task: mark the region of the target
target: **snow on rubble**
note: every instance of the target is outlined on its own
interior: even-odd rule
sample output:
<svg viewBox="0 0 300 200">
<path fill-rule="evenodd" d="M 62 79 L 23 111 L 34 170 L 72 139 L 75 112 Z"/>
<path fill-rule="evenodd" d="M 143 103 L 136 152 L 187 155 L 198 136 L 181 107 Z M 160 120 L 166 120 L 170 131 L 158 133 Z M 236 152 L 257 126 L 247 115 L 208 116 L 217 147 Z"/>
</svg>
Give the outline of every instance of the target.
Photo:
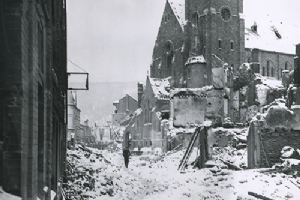
<svg viewBox="0 0 300 200">
<path fill-rule="evenodd" d="M 153 92 L 156 98 L 161 99 L 165 99 L 169 98 L 170 92 L 170 77 L 164 79 L 156 78 L 149 78 L 150 82 L 150 83 L 152 87 Z"/>
<path fill-rule="evenodd" d="M 171 200 L 200 199 L 248 200 L 255 199 L 254 195 L 259 195 L 271 199 L 281 200 L 282 199 L 300 199 L 300 179 L 291 175 L 280 172 L 274 168 L 270 169 L 248 170 L 246 168 L 247 154 L 245 146 L 247 128 L 229 128 L 213 128 L 210 134 L 215 136 L 211 148 L 212 155 L 210 160 L 206 164 L 207 168 L 203 169 L 194 168 L 194 162 L 199 154 L 198 148 L 195 147 L 189 160 L 188 165 L 184 173 L 180 173 L 177 169 L 180 162 L 185 152 L 184 148 L 171 151 L 164 154 L 156 154 L 149 148 L 144 150 L 142 155 L 132 155 L 130 159 L 129 169 L 124 168 L 122 153 L 120 151 L 116 152 L 112 152 L 90 148 L 78 145 L 72 150 L 68 150 L 68 165 L 67 176 L 68 183 L 64 185 L 67 195 L 72 199 L 120 199 L 139 200 L 144 199 L 148 200 L 157 199 Z M 281 151 L 284 157 L 289 157 L 299 151 L 287 147 Z"/>
</svg>

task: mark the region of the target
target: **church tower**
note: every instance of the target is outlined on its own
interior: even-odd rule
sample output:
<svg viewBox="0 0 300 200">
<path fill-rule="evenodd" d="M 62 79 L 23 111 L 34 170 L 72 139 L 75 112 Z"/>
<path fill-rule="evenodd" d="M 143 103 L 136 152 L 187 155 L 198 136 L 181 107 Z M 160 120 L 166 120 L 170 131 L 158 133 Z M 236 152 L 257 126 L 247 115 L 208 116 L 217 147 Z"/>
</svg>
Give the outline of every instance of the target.
<svg viewBox="0 0 300 200">
<path fill-rule="evenodd" d="M 243 12 L 243 0 L 186 0 L 185 5 L 185 15 L 187 22 L 185 31 L 186 33 L 186 44 L 189 48 L 189 57 L 201 55 L 205 58 L 208 70 L 208 79 L 211 79 L 212 68 L 221 66 L 215 66 L 214 58 L 218 58 L 232 67 L 235 72 L 243 62 L 245 43 L 245 38 L 244 34 L 245 24 L 244 20 L 241 16 Z"/>
</svg>

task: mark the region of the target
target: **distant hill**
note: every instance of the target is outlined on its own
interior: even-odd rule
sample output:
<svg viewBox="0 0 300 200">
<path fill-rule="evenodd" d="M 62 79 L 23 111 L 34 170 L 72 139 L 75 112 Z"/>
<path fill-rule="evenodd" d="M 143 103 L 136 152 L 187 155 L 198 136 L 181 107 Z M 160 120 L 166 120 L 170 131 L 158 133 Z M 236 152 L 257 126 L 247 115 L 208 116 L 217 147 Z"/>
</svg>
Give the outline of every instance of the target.
<svg viewBox="0 0 300 200">
<path fill-rule="evenodd" d="M 113 102 L 121 98 L 127 94 L 131 95 L 133 98 L 137 99 L 137 82 L 96 82 L 90 83 L 90 87 L 89 91 L 77 91 L 78 101 L 78 106 L 81 111 L 81 121 L 88 119 L 92 122 L 97 122 L 97 124 L 102 125 L 108 120 L 110 120 L 114 109 Z"/>
</svg>

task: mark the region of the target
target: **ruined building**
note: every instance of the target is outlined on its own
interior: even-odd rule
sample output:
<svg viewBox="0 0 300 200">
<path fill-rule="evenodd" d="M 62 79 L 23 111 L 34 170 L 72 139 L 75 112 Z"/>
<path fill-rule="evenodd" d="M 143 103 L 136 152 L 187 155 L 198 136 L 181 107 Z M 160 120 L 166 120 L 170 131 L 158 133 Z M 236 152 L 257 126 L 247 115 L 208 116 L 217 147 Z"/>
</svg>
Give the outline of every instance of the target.
<svg viewBox="0 0 300 200">
<path fill-rule="evenodd" d="M 0 178 L 0 185 L 5 191 L 29 200 L 34 199 L 50 199 L 51 194 L 57 193 L 60 200 L 60 182 L 63 180 L 66 154 L 67 94 L 66 43 L 66 9 L 64 0 L 43 1 L 39 0 L 23 1 L 0 0 L 0 44 L 1 48 L 0 55 Z"/>
<path fill-rule="evenodd" d="M 197 79 L 202 73 L 200 69 L 194 69 L 187 66 L 187 61 L 191 59 L 198 59 L 200 63 L 207 67 L 199 67 L 203 70 L 207 70 L 207 77 L 203 79 L 207 84 L 211 83 L 212 75 L 212 70 L 219 66 L 214 64 L 214 60 L 218 59 L 226 63 L 236 71 L 242 63 L 247 62 L 257 63 L 258 65 L 256 72 L 266 76 L 274 77 L 280 79 L 283 70 L 292 70 L 294 66 L 293 58 L 295 54 L 294 49 L 294 38 L 290 38 L 290 32 L 294 31 L 281 24 L 277 26 L 268 22 L 253 23 L 250 27 L 245 27 L 245 20 L 243 17 L 243 0 L 235 0 L 231 1 L 223 0 L 167 0 L 165 6 L 153 53 L 153 62 L 150 67 L 151 71 L 151 77 L 160 78 L 172 77 L 172 86 L 177 87 L 199 87 L 199 85 L 192 85 L 188 83 L 190 79 Z"/>
<path fill-rule="evenodd" d="M 114 102 L 113 105 L 115 106 L 115 110 L 112 116 L 112 120 L 114 124 L 120 124 L 126 117 L 127 116 L 132 114 L 138 107 L 138 103 L 134 98 L 127 94 L 119 100 Z"/>
<path fill-rule="evenodd" d="M 266 167 L 270 167 L 280 162 L 281 151 L 286 145 L 295 148 L 295 149 L 300 147 L 300 100 L 300 73 L 299 75 L 300 64 L 299 60 L 300 54 L 300 43 L 297 47 L 295 62 L 295 67 L 293 79 L 294 79 L 293 84 L 290 84 L 290 88 L 288 92 L 287 104 L 281 100 L 278 100 L 272 103 L 268 108 L 267 112 L 263 114 L 258 114 L 252 121 L 250 125 L 247 141 L 248 155 L 248 168 Z"/>
<path fill-rule="evenodd" d="M 243 12 L 243 0 L 166 0 L 166 2 L 152 55 L 152 63 L 150 67 L 150 77 L 147 77 L 145 89 L 143 90 L 139 87 L 138 93 L 140 109 L 133 118 L 134 123 L 127 128 L 132 134 L 133 147 L 144 146 L 158 147 L 165 148 L 167 138 L 165 134 L 173 128 L 188 128 L 202 123 L 206 120 L 212 121 L 214 125 L 220 125 L 226 121 L 231 123 L 236 122 L 248 123 L 250 119 L 266 105 L 284 94 L 284 87 L 281 82 L 282 75 L 286 76 L 294 67 L 294 39 L 289 37 L 291 30 L 284 27 L 257 21 L 246 27 Z"/>
</svg>

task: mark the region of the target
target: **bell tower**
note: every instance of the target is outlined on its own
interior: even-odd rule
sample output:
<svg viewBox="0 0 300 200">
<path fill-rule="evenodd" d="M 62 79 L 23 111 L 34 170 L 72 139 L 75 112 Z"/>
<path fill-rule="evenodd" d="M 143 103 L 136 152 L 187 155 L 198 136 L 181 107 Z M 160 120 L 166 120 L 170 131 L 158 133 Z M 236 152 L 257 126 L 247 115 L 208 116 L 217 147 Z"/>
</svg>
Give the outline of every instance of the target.
<svg viewBox="0 0 300 200">
<path fill-rule="evenodd" d="M 186 21 L 187 19 L 186 31 L 189 47 L 189 56 L 198 55 L 203 55 L 207 63 L 207 67 L 211 69 L 215 67 L 213 60 L 216 56 L 235 70 L 244 62 L 245 37 L 244 35 L 245 23 L 242 16 L 243 10 L 243 0 L 186 0 Z"/>
</svg>

